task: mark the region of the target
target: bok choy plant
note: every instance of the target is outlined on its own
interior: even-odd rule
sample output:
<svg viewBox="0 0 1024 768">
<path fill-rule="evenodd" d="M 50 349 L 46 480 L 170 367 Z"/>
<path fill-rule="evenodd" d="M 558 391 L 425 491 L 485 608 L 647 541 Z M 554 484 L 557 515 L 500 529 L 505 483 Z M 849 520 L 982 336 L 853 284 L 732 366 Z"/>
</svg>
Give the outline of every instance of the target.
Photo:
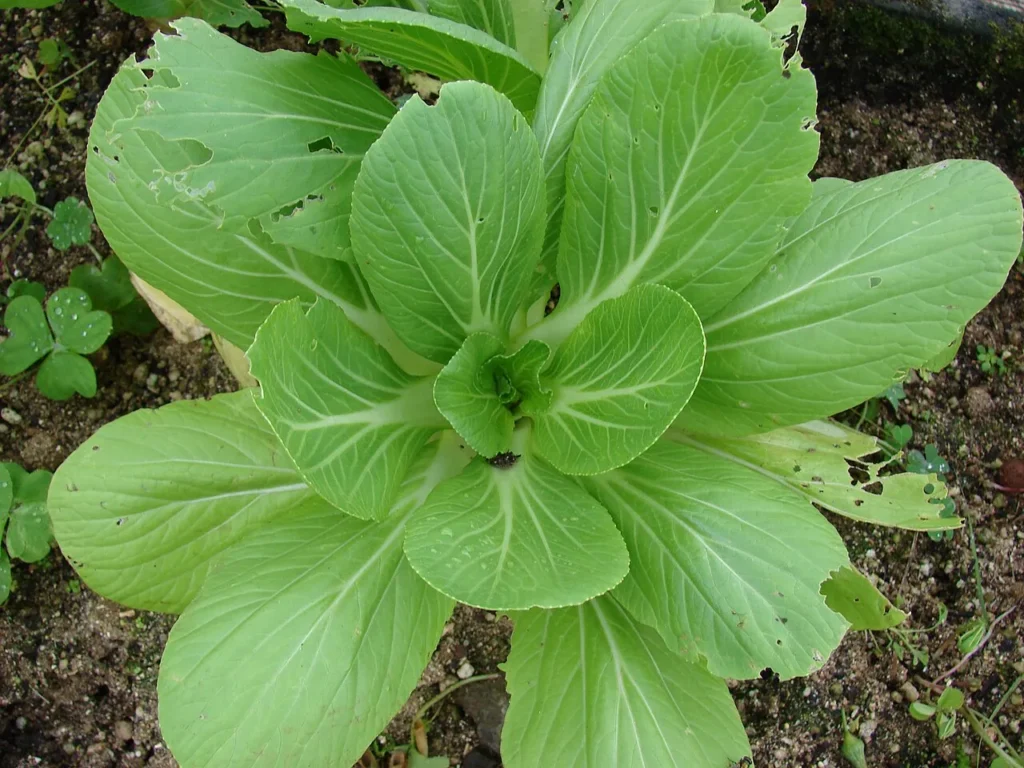
<svg viewBox="0 0 1024 768">
<path fill-rule="evenodd" d="M 290 27 L 318 40 L 329 37 L 446 82 L 433 106 L 414 96 L 398 111 L 347 54 L 256 53 L 190 18 L 158 37 L 145 60 L 125 62 L 100 103 L 91 134 L 87 184 L 99 225 L 123 263 L 247 353 L 260 388 L 131 414 L 103 428 L 72 455 L 56 474 L 48 501 L 58 543 L 91 588 L 130 607 L 179 613 L 159 670 L 160 721 L 167 744 L 184 767 L 349 766 L 404 704 L 457 601 L 509 614 L 515 627 L 505 672 L 511 699 L 503 734 L 504 765 L 727 767 L 750 753 L 724 678 L 754 678 L 767 668 L 787 679 L 819 669 L 850 627 L 873 626 L 897 614 L 850 565 L 844 543 L 822 511 L 919 532 L 957 528 L 936 475 L 898 474 L 875 462 L 876 440 L 828 420 L 945 353 L 1001 286 L 1021 246 L 1022 204 L 1013 183 L 988 163 L 952 160 L 857 183 L 807 177 L 817 158 L 815 81 L 786 43 L 803 22 L 803 6 L 787 1 L 757 18 L 728 0 L 590 0 L 553 16 L 544 0 L 415 2 L 416 9 L 280 0 Z"/>
</svg>

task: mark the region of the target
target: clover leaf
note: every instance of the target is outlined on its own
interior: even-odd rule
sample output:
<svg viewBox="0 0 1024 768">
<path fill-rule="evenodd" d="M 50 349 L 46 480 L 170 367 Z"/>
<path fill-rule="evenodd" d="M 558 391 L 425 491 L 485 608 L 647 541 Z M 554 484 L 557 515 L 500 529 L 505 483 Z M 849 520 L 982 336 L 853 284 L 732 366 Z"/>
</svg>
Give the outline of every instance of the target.
<svg viewBox="0 0 1024 768">
<path fill-rule="evenodd" d="M 23 372 L 48 354 L 53 347 L 53 339 L 40 301 L 33 295 L 23 295 L 15 298 L 9 303 L 4 315 L 4 324 L 8 330 L 8 337 L 0 345 L 0 374 L 11 376 Z"/>
<path fill-rule="evenodd" d="M 92 212 L 84 203 L 73 197 L 69 197 L 55 205 L 53 218 L 46 231 L 53 244 L 58 250 L 63 251 L 74 245 L 85 245 L 91 240 L 91 228 L 94 218 Z"/>
</svg>

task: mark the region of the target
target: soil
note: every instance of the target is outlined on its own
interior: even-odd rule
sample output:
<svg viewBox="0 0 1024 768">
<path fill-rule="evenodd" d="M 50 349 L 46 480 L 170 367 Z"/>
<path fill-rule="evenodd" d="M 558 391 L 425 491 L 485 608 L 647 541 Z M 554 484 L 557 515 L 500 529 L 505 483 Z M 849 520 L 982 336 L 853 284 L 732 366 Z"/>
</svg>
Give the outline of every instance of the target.
<svg viewBox="0 0 1024 768">
<path fill-rule="evenodd" d="M 993 485 L 1024 452 L 1024 273 L 1018 267 L 994 302 L 971 323 L 954 366 L 926 380 L 913 376 L 897 411 L 885 403 L 870 429 L 888 422 L 912 424 L 915 449 L 932 442 L 950 463 L 951 493 L 976 533 L 976 556 L 967 532 L 944 541 L 832 519 L 846 539 L 854 562 L 909 613 L 908 629 L 931 628 L 945 605 L 949 616 L 933 630 L 919 634 L 851 633 L 822 670 L 809 678 L 783 682 L 771 675 L 732 686 L 760 767 L 844 766 L 842 714 L 863 741 L 871 768 L 988 766 L 992 759 L 962 720 L 953 736 L 940 741 L 933 725 L 909 718 L 907 704 L 962 658 L 955 641 L 967 622 L 987 611 L 991 618 L 1020 605 L 1024 597 L 1024 496 L 1002 493 Z M 817 2 L 801 50 L 819 80 L 822 151 L 816 174 L 858 179 L 951 157 L 977 157 L 995 162 L 1024 189 L 1024 33 L 980 38 L 885 14 L 857 2 Z M 155 686 L 161 650 L 173 618 L 122 609 L 88 591 L 57 551 L 40 565 L 15 567 L 16 589 L 0 613 L 0 768 L 103 766 L 174 766 L 157 726 Z M 125 15 L 103 0 L 74 0 L 40 12 L 11 11 L 0 17 L 0 151 L 31 179 L 46 207 L 71 194 L 83 199 L 86 132 L 99 96 L 125 56 L 142 53 L 155 27 Z M 163 330 L 145 339 L 116 337 L 95 357 L 100 389 L 96 399 L 54 403 L 40 396 L 28 378 L 0 390 L 0 459 L 52 470 L 98 426 L 135 409 L 230 390 L 235 384 L 209 343 L 177 344 Z M 410 720 L 420 706 L 465 675 L 494 673 L 508 651 L 510 623 L 488 612 L 459 606 L 410 702 L 371 748 L 378 756 L 409 739 Z M 430 750 L 468 768 L 496 767 L 500 723 L 507 701 L 499 680 L 465 686 L 431 710 Z M 997 624 L 990 640 L 952 677 L 975 708 L 988 713 L 1024 670 L 1024 605 Z M 54 81 L 90 64 L 70 82 L 67 130 L 38 129 L 14 151 L 46 104 L 38 86 L 15 74 L 23 57 L 34 59 L 39 40 L 61 38 L 76 57 L 48 76 Z M 3 281 L 28 276 L 53 290 L 65 284 L 71 268 L 94 258 L 84 247 L 58 253 L 49 246 L 38 219 L 17 249 L 0 243 Z M 275 26 L 232 33 L 255 47 L 307 49 L 303 39 Z M 1020 748 L 1024 707 L 1019 691 L 1003 705 L 996 723 Z M 976 357 L 979 344 L 1005 355 L 1005 373 L 985 373 Z M 399 87 L 388 70 L 378 66 L 371 72 L 392 95 Z M 913 664 L 907 641 L 930 653 L 927 670 Z M 93 242 L 104 255 L 107 247 L 96 229 Z"/>
</svg>

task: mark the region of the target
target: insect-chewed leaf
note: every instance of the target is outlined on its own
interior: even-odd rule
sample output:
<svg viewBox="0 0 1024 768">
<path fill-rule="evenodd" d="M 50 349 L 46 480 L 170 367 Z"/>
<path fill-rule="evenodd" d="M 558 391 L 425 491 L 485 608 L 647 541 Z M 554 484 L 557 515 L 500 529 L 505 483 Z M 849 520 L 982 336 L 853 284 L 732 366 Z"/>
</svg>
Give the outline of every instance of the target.
<svg viewBox="0 0 1024 768">
<path fill-rule="evenodd" d="M 112 81 L 100 102 L 90 134 L 90 150 L 86 169 L 87 187 L 100 225 L 111 246 L 127 267 L 191 312 L 213 331 L 245 349 L 275 304 L 295 297 L 310 303 L 319 296 L 344 308 L 350 319 L 393 351 L 403 347 L 390 331 L 368 297 L 359 278 L 349 265 L 277 244 L 255 230 L 228 226 L 201 200 L 179 199 L 169 205 L 161 194 L 173 188 L 173 181 L 155 169 L 185 169 L 208 160 L 210 155 L 194 142 L 168 142 L 152 132 L 133 130 L 131 119 L 145 106 L 147 88 L 156 83 L 170 84 L 160 72 L 150 81 L 133 58 L 128 60 Z"/>
<path fill-rule="evenodd" d="M 352 60 L 325 53 L 314 55 L 281 50 L 260 54 L 192 18 L 174 22 L 178 35 L 157 34 L 148 58 L 138 67 L 164 75 L 145 87 L 146 105 L 126 123 L 131 130 L 154 132 L 166 141 L 195 143 L 199 155 L 189 166 L 160 168 L 166 179 L 159 190 L 168 199 L 199 199 L 227 220 L 258 218 L 264 231 L 282 242 L 325 257 L 343 258 L 349 243 L 348 224 L 352 189 L 365 151 L 378 139 L 396 110 Z M 331 220 L 306 223 L 312 208 L 330 209 Z"/>
<path fill-rule="evenodd" d="M 246 23 L 254 27 L 264 27 L 269 23 L 244 0 L 110 0 L 113 4 L 128 13 L 147 19 L 169 19 L 187 16 L 201 19 L 214 26 L 238 27 Z"/>
<path fill-rule="evenodd" d="M 159 686 L 161 728 L 171 749 L 182 765 L 209 765 L 221 768 L 319 768 L 352 765 L 406 700 L 433 651 L 454 604 L 418 578 L 402 554 L 402 538 L 408 516 L 433 485 L 463 463 L 451 441 L 439 441 L 432 451 L 425 451 L 408 479 L 391 516 L 381 522 L 366 522 L 343 515 L 321 501 L 254 530 L 219 559 L 202 591 L 173 627 L 161 664 Z"/>
<path fill-rule="evenodd" d="M 452 357 L 470 333 L 486 332 L 505 340 L 515 313 L 521 308 L 540 249 L 544 211 L 539 149 L 526 120 L 505 97 L 484 84 L 463 82 L 443 86 L 437 106 L 429 107 L 417 97 L 409 101 L 364 159 L 353 198 L 352 235 L 356 256 L 377 301 L 398 335 L 416 352 L 443 364 Z"/>
<path fill-rule="evenodd" d="M 515 48 L 516 44 L 513 6 L 516 0 L 429 0 L 428 4 L 430 13 L 435 16 L 446 18 L 475 28 L 485 32 L 502 44 Z"/>
<path fill-rule="evenodd" d="M 896 608 L 862 573 L 852 566 L 845 566 L 832 574 L 820 587 L 829 608 L 840 614 L 850 622 L 851 629 L 856 631 L 865 630 L 881 631 L 897 626 L 903 622 L 907 616 L 904 612 Z"/>
<path fill-rule="evenodd" d="M 181 401 L 156 410 L 140 410 L 106 425 L 82 445 L 58 468 L 47 501 L 56 536 L 64 553 L 90 587 L 106 597 L 136 608 L 180 613 L 200 589 L 212 559 L 246 535 L 253 527 L 323 504 L 300 477 L 254 403 L 252 391 L 217 396 L 209 401 Z"/>
<path fill-rule="evenodd" d="M 302 475 L 317 492 L 342 511 L 364 519 L 377 518 L 387 513 L 411 464 L 431 435 L 448 426 L 432 400 L 433 378 L 409 376 L 396 365 L 387 352 L 346 319 L 344 312 L 330 303 L 318 302 L 307 312 L 296 300 L 278 305 L 261 328 L 248 354 L 252 373 L 261 383 L 262 396 L 256 401 Z"/>
<path fill-rule="evenodd" d="M 307 34 L 313 42 L 327 38 L 340 39 L 411 69 L 423 71 L 446 80 L 462 80 L 486 83 L 506 95 L 519 110 L 529 113 L 535 106 L 541 77 L 519 53 L 478 29 L 446 19 L 397 8 L 364 7 L 352 9 L 335 8 L 315 0 L 281 0 L 280 5 L 284 7 L 289 28 Z"/>
<path fill-rule="evenodd" d="M 662 768 L 724 768 L 751 754 L 747 738 L 725 682 L 666 647 L 654 631 L 633 619 L 613 597 L 603 596 L 578 607 L 551 611 L 536 610 L 516 616 L 511 652 L 504 667 L 511 699 L 502 733 L 502 756 L 508 768 L 534 768 L 538 766 L 655 766 Z"/>
<path fill-rule="evenodd" d="M 879 475 L 885 464 L 870 464 L 866 458 L 879 451 L 877 440 L 835 422 L 815 421 L 797 426 L 740 438 L 709 438 L 684 435 L 673 427 L 669 434 L 672 439 L 693 445 L 740 464 L 756 466 L 760 472 L 791 488 L 831 511 L 859 521 L 911 530 L 947 530 L 962 527 L 963 520 L 945 511 L 946 486 L 934 472 L 923 474 L 909 473 Z"/>
<path fill-rule="evenodd" d="M 534 607 L 555 607 L 578 604 L 609 590 L 621 581 L 628 569 L 628 557 L 622 540 L 606 510 L 574 483 L 537 458 L 525 455 L 508 457 L 511 467 L 496 459 L 489 462 L 478 458 L 458 476 L 439 485 L 410 523 L 404 549 L 414 569 L 433 587 L 466 604 L 495 610 L 518 610 Z"/>
<path fill-rule="evenodd" d="M 750 434 L 828 416 L 855 405 L 885 389 L 910 368 L 921 366 L 948 348 L 966 324 L 998 291 L 1021 249 L 1021 198 L 1013 183 L 994 166 L 986 162 L 953 160 L 860 182 L 819 197 L 795 220 L 779 247 L 773 262 L 738 296 L 705 324 L 709 347 L 705 371 L 693 399 L 680 421 L 685 428 L 710 434 Z"/>
<path fill-rule="evenodd" d="M 597 474 L 625 464 L 643 452 L 658 439 L 685 406 L 696 385 L 703 364 L 704 340 L 699 318 L 686 300 L 670 289 L 654 285 L 641 285 L 595 309 L 558 349 L 544 379 L 554 392 L 549 409 L 535 417 L 536 427 L 533 441 L 539 453 L 558 469 L 569 474 Z"/>
<path fill-rule="evenodd" d="M 663 439 L 637 460 L 617 471 L 585 480 L 583 485 L 611 512 L 630 549 L 630 573 L 614 594 L 636 616 L 659 631 L 667 644 L 692 660 L 705 657 L 709 671 L 719 676 L 741 679 L 756 677 L 767 666 L 784 678 L 807 674 L 821 667 L 840 641 L 848 624 L 827 607 L 818 589 L 833 571 L 849 563 L 845 547 L 835 528 L 808 502 L 752 469 Z"/>
<path fill-rule="evenodd" d="M 817 159 L 818 135 L 808 127 L 815 114 L 816 97 L 813 76 L 797 65 L 786 69 L 770 34 L 754 22 L 730 15 L 711 15 L 698 20 L 668 22 L 612 66 L 579 123 L 568 159 L 566 209 L 557 267 L 561 291 L 559 306 L 539 329 L 537 338 L 559 340 L 596 305 L 641 283 L 659 283 L 680 292 L 705 319 L 736 296 L 773 254 L 784 224 L 807 204 L 812 188 L 807 176 Z"/>
<path fill-rule="evenodd" d="M 20 373 L 48 354 L 53 347 L 53 339 L 42 306 L 35 296 L 22 295 L 13 299 L 5 310 L 4 321 L 8 334 L 7 338 L 0 342 L 0 374 L 10 376 Z"/>
<path fill-rule="evenodd" d="M 645 39 L 654 29 L 670 20 L 700 17 L 713 11 L 713 0 L 646 0 L 642 4 L 631 0 L 592 0 L 575 9 L 572 23 L 561 32 L 552 45 L 550 63 L 542 84 L 533 125 L 539 140 L 543 159 L 547 196 L 547 225 L 543 260 L 548 274 L 554 274 L 566 189 L 566 161 L 571 141 L 579 121 L 603 77 L 615 62 Z"/>
</svg>

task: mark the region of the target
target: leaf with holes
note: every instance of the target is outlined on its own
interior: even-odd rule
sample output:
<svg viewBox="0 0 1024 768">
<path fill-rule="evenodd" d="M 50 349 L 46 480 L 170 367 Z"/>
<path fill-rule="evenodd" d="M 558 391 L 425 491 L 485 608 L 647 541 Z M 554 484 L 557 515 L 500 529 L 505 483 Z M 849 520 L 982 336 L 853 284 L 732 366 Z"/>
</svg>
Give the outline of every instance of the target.
<svg viewBox="0 0 1024 768">
<path fill-rule="evenodd" d="M 659 631 L 667 644 L 695 662 L 704 657 L 711 672 L 729 678 L 754 678 L 767 666 L 785 679 L 819 669 L 842 638 L 847 622 L 827 607 L 818 589 L 832 572 L 848 564 L 848 555 L 836 530 L 810 503 L 753 470 L 688 446 L 662 441 L 629 466 L 585 481 L 585 487 L 608 509 L 626 540 L 632 565 L 629 575 L 614 595 L 636 616 Z"/>
<path fill-rule="evenodd" d="M 870 458 L 881 450 L 876 439 L 835 422 L 816 421 L 797 426 L 739 438 L 710 438 L 688 435 L 674 427 L 670 434 L 671 439 L 695 446 L 743 466 L 748 466 L 831 511 L 859 521 L 911 530 L 933 531 L 960 528 L 963 524 L 961 518 L 945 513 L 946 487 L 933 468 L 927 474 L 904 473 L 884 474 L 888 463 L 871 463 Z"/>
<path fill-rule="evenodd" d="M 937 535 L 962 525 L 943 479 L 956 468 L 927 448 L 900 467 L 909 432 L 896 424 L 881 441 L 826 419 L 863 401 L 870 421 L 909 373 L 948 361 L 970 319 L 995 294 L 1020 250 L 1024 213 L 1013 182 L 986 163 L 954 160 L 856 183 L 829 177 L 810 182 L 818 147 L 815 83 L 798 50 L 807 11 L 799 0 L 278 0 L 290 29 L 337 44 L 313 53 L 257 52 L 192 18 L 158 34 L 145 60 L 127 60 L 99 103 L 89 140 L 87 184 L 101 230 L 127 270 L 206 325 L 256 391 L 124 417 L 71 455 L 51 495 L 57 539 L 91 586 L 132 606 L 185 612 L 168 642 L 159 685 L 162 730 L 180 765 L 317 768 L 373 760 L 365 748 L 403 704 L 455 601 L 508 614 L 515 624 L 502 759 L 507 768 L 555 765 L 715 768 L 749 763 L 751 754 L 723 677 L 801 676 L 821 667 L 849 627 L 891 627 L 903 616 L 855 570 L 827 514 Z M 68 327 L 53 341 L 39 305 L 20 295 L 21 328 L 0 347 L 0 370 L 13 368 L 28 328 L 59 347 L 37 377 L 49 387 L 49 361 L 72 354 Z M 129 298 L 102 271 L 83 267 L 76 280 L 104 311 Z M 395 96 L 393 67 L 421 93 Z M 406 758 L 428 754 L 423 737 Z"/>
<path fill-rule="evenodd" d="M 881 631 L 897 626 L 906 620 L 907 614 L 895 607 L 866 576 L 852 566 L 845 566 L 832 574 L 821 586 L 821 591 L 829 608 L 840 614 L 849 621 L 852 629 L 857 631 L 864 630 Z"/>
</svg>

